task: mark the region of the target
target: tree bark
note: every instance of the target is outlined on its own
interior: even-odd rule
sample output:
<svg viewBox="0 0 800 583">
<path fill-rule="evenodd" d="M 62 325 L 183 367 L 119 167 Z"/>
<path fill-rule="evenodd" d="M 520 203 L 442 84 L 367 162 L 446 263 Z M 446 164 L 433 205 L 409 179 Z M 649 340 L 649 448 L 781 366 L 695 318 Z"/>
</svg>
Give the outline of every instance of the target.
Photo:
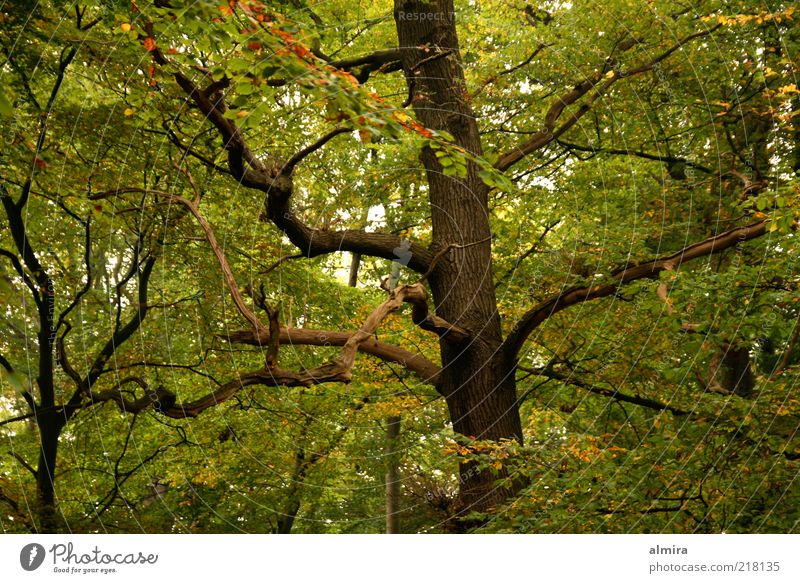
<svg viewBox="0 0 800 583">
<path fill-rule="evenodd" d="M 357 253 L 352 253 L 351 263 L 348 284 L 349 287 L 356 287 L 358 280 L 358 274 L 360 266 L 361 260 L 361 254 Z"/>
<path fill-rule="evenodd" d="M 432 149 L 426 146 L 420 155 L 428 180 L 433 232 L 432 251 L 439 251 L 452 244 L 469 246 L 449 251 L 436 265 L 429 279 L 437 314 L 448 321 L 473 332 L 471 339 L 459 343 L 446 338 L 440 341 L 442 365 L 440 380 L 454 430 L 463 436 L 486 440 L 512 439 L 523 441 L 513 372 L 500 350 L 502 339 L 494 287 L 491 254 L 491 233 L 488 208 L 488 189 L 478 176 L 476 165 L 469 162 L 466 178 L 446 176 Z M 394 13 L 410 101 L 418 120 L 428 129 L 448 131 L 453 137 L 456 145 L 475 155 L 481 155 L 482 151 L 477 124 L 471 109 L 459 52 L 452 0 L 438 0 L 429 3 L 418 0 L 396 0 Z M 494 486 L 497 476 L 475 469 L 471 463 L 462 463 L 460 470 L 460 507 L 462 512 L 485 510 L 505 500 L 511 492 Z"/>
<path fill-rule="evenodd" d="M 40 414 L 37 418 L 40 436 L 40 451 L 36 474 L 38 501 L 38 533 L 54 533 L 59 531 L 55 495 L 54 481 L 57 455 L 58 440 L 64 424 L 58 413 Z"/>
</svg>

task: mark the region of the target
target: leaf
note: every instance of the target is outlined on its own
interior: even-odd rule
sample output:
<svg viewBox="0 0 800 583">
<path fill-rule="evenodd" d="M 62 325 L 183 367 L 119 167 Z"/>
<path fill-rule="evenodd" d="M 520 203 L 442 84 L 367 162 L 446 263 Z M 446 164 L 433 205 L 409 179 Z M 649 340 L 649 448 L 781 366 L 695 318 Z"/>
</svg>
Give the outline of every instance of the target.
<svg viewBox="0 0 800 583">
<path fill-rule="evenodd" d="M 0 90 L 0 115 L 6 116 L 10 116 L 13 112 L 13 106 L 7 97 L 4 91 Z"/>
</svg>

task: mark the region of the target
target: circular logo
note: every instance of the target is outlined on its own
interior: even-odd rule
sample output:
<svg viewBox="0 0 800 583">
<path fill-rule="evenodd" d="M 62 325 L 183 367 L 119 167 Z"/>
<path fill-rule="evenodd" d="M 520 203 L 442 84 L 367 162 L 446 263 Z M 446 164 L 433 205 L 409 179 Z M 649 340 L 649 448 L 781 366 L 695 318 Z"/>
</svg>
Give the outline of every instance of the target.
<svg viewBox="0 0 800 583">
<path fill-rule="evenodd" d="M 37 543 L 30 543 L 23 547 L 20 553 L 20 563 L 23 569 L 27 571 L 33 571 L 40 567 L 45 558 L 45 550 L 43 546 Z"/>
</svg>

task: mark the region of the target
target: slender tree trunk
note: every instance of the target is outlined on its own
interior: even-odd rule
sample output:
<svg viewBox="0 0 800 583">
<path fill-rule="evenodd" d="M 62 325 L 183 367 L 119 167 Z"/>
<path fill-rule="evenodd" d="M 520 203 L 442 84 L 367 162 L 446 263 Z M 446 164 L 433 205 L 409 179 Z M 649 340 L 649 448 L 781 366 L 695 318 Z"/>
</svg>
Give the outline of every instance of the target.
<svg viewBox="0 0 800 583">
<path fill-rule="evenodd" d="M 353 287 L 357 287 L 358 278 L 358 274 L 360 266 L 361 258 L 361 254 L 353 253 L 352 256 L 349 277 L 348 282 L 348 286 Z"/>
<path fill-rule="evenodd" d="M 450 251 L 437 265 L 430 279 L 437 315 L 471 331 L 473 338 L 458 345 L 444 338 L 441 343 L 442 374 L 441 381 L 454 431 L 467 437 L 488 440 L 514 439 L 521 442 L 522 436 L 513 369 L 499 350 L 502 338 L 493 279 L 487 188 L 478 176 L 476 166 L 470 162 L 466 178 L 446 176 L 432 149 L 424 147 L 421 156 L 427 175 L 432 216 L 434 251 L 452 244 L 469 246 Z M 395 17 L 411 101 L 419 121 L 430 129 L 448 131 L 457 145 L 476 155 L 482 154 L 478 128 L 470 106 L 459 51 L 452 0 L 438 0 L 429 3 L 418 0 L 395 0 Z M 487 509 L 505 500 L 511 492 L 494 486 L 497 476 L 477 471 L 470 463 L 461 463 L 460 500 L 462 511 Z"/>
<path fill-rule="evenodd" d="M 37 468 L 37 479 L 39 526 L 40 532 L 50 533 L 57 532 L 59 523 L 55 498 L 55 474 L 59 436 L 66 422 L 64 414 L 55 411 L 54 350 L 55 333 L 54 328 L 55 296 L 53 283 L 49 276 L 43 274 L 42 278 L 45 283 L 42 300 L 38 305 L 40 328 L 38 335 L 39 359 L 39 366 L 37 382 L 40 395 L 40 408 L 48 412 L 43 413 L 39 412 L 36 416 L 40 437 L 40 453 Z"/>
<path fill-rule="evenodd" d="M 397 454 L 397 448 L 401 425 L 401 416 L 391 416 L 388 420 L 388 425 L 386 435 L 385 457 L 386 463 L 385 481 L 386 503 L 386 534 L 393 534 L 399 533 L 399 518 L 398 514 L 400 502 L 400 491 L 399 458 Z"/>
<path fill-rule="evenodd" d="M 294 522 L 299 512 L 300 506 L 298 487 L 293 485 L 290 489 L 289 498 L 277 522 L 277 534 L 290 534 L 292 530 Z"/>
<path fill-rule="evenodd" d="M 63 425 L 62 420 L 54 413 L 38 415 L 38 423 L 40 438 L 40 451 L 36 477 L 37 481 L 39 532 L 46 533 L 52 533 L 57 532 L 59 522 L 56 508 L 54 483 L 57 455 L 58 441 Z"/>
</svg>

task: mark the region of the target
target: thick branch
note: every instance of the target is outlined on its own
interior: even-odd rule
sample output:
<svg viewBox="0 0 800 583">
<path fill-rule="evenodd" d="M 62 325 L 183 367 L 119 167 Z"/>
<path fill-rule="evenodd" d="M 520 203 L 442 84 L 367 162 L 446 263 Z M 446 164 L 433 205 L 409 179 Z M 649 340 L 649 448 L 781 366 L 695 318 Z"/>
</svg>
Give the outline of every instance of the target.
<svg viewBox="0 0 800 583">
<path fill-rule="evenodd" d="M 38 297 L 38 289 L 35 283 L 30 278 L 24 270 L 17 256 L 9 251 L 0 248 L 0 255 L 8 258 L 17 273 L 31 292 L 35 298 Z"/>
<path fill-rule="evenodd" d="M 120 381 L 115 388 L 91 394 L 90 399 L 91 404 L 98 404 L 107 401 L 112 401 L 116 403 L 122 412 L 137 414 L 152 405 L 157 410 L 163 412 L 174 406 L 175 400 L 174 395 L 162 387 L 155 390 L 150 390 L 146 382 L 142 379 L 138 377 L 129 377 Z M 141 387 L 145 391 L 145 395 L 138 399 L 132 401 L 126 398 L 121 391 L 121 387 L 130 383 L 134 383 Z"/>
<path fill-rule="evenodd" d="M 369 54 L 355 57 L 347 58 L 336 61 L 330 62 L 329 65 L 339 69 L 350 70 L 356 67 L 367 65 L 377 68 L 390 63 L 401 61 L 402 57 L 401 50 L 398 48 L 387 49 L 379 50 Z"/>
<path fill-rule="evenodd" d="M 359 330 L 349 335 L 343 344 L 339 357 L 320 366 L 300 372 L 287 371 L 274 366 L 265 370 L 248 373 L 222 386 L 211 394 L 197 401 L 184 405 L 177 405 L 164 413 L 169 416 L 193 416 L 214 405 L 230 398 L 242 388 L 249 385 L 284 386 L 307 386 L 330 382 L 350 382 L 356 354 L 363 345 L 371 341 L 381 322 L 391 313 L 399 309 L 404 302 L 416 302 L 426 298 L 423 287 L 419 284 L 398 286 L 391 294 L 389 298 L 372 311 Z"/>
<path fill-rule="evenodd" d="M 396 258 L 395 249 L 399 248 L 402 242 L 400 236 L 380 233 L 371 233 L 361 230 L 331 231 L 310 228 L 292 211 L 290 199 L 293 190 L 292 175 L 295 165 L 307 155 L 323 146 L 331 138 L 348 130 L 336 128 L 311 145 L 291 157 L 286 164 L 274 159 L 268 164 L 260 160 L 251 152 L 238 128 L 224 116 L 224 102 L 217 92 L 212 95 L 198 87 L 182 73 L 176 73 L 175 78 L 178 84 L 219 132 L 228 155 L 228 164 L 231 174 L 245 186 L 266 193 L 265 217 L 278 227 L 305 256 L 312 257 L 334 252 L 345 251 L 392 260 Z M 412 243 L 410 250 L 412 255 L 407 267 L 421 272 L 426 270 L 432 254 L 423 247 Z M 216 92 L 225 87 L 215 87 Z"/>
<path fill-rule="evenodd" d="M 401 70 L 401 50 L 396 48 L 379 50 L 369 54 L 333 61 L 327 61 L 325 65 L 351 73 L 359 83 L 364 84 L 373 72 L 378 71 L 387 73 Z M 289 84 L 292 79 L 282 78 L 270 78 L 265 82 L 271 87 L 281 87 Z M 315 53 L 317 57 L 321 55 Z"/>
<path fill-rule="evenodd" d="M 347 337 L 338 358 L 316 367 L 298 372 L 284 370 L 275 365 L 269 366 L 263 370 L 246 373 L 222 385 L 210 394 L 188 403 L 176 403 L 174 395 L 161 389 L 155 392 L 149 391 L 145 382 L 137 377 L 131 377 L 119 383 L 135 382 L 145 389 L 146 395 L 134 401 L 125 399 L 118 388 L 90 395 L 92 404 L 112 400 L 125 412 L 138 413 L 152 404 L 164 415 L 175 418 L 195 417 L 205 410 L 230 399 L 244 387 L 256 385 L 267 386 L 308 386 L 331 382 L 350 383 L 356 354 L 362 346 L 371 342 L 375 332 L 386 316 L 400 308 L 404 301 L 416 302 L 426 297 L 420 284 L 398 286 L 389 297 L 368 316 L 361 328 Z M 260 340 L 270 341 L 269 331 L 248 332 Z"/>
<path fill-rule="evenodd" d="M 410 286 L 406 286 L 409 292 L 402 300 L 412 305 L 412 321 L 418 326 L 423 329 L 434 333 L 446 340 L 454 342 L 459 342 L 467 340 L 471 337 L 470 332 L 456 325 L 450 323 L 429 311 L 427 300 L 427 293 L 422 285 L 418 284 Z"/>
<path fill-rule="evenodd" d="M 170 195 L 171 199 L 185 206 L 195 218 L 201 227 L 211 248 L 217 260 L 224 277 L 227 286 L 235 305 L 240 313 L 252 326 L 254 330 L 259 331 L 266 328 L 255 314 L 245 303 L 238 289 L 238 285 L 223 251 L 216 238 L 213 230 L 207 221 L 200 213 L 196 203 L 176 195 Z"/>
<path fill-rule="evenodd" d="M 525 313 L 514 327 L 504 342 L 503 347 L 508 357 L 515 359 L 524 342 L 536 327 L 553 315 L 575 304 L 608 296 L 615 294 L 621 286 L 639 279 L 656 278 L 661 271 L 669 269 L 674 270 L 687 261 L 717 253 L 741 243 L 761 236 L 766 233 L 767 222 L 763 221 L 746 226 L 736 228 L 687 247 L 677 253 L 637 265 L 626 266 L 615 271 L 610 275 L 611 283 L 585 287 L 572 287 L 542 302 Z"/>
<path fill-rule="evenodd" d="M 0 200 L 6 213 L 11 234 L 20 259 L 32 276 L 35 284 L 28 279 L 14 256 L 7 252 L 3 253 L 11 260 L 15 267 L 31 290 L 38 308 L 42 311 L 45 307 L 46 290 L 51 288 L 51 284 L 49 278 L 40 263 L 30 244 L 22 214 L 30 192 L 31 184 L 29 180 L 23 185 L 19 199 L 16 203 L 1 183 L 0 186 Z"/>
<path fill-rule="evenodd" d="M 15 371 L 14 370 L 9 361 L 1 354 L 0 355 L 0 366 L 1 366 L 6 369 L 9 373 L 13 373 Z"/>
<path fill-rule="evenodd" d="M 335 362 L 339 363 L 349 373 L 354 363 L 356 353 L 361 345 L 370 339 L 376 331 L 381 322 L 391 313 L 398 310 L 405 301 L 414 304 L 422 302 L 428 297 L 420 283 L 411 285 L 400 285 L 391 292 L 390 297 L 375 309 L 367 318 L 362 327 L 348 338 L 344 345 L 340 356 Z M 466 332 L 458 329 L 462 333 Z"/>
<path fill-rule="evenodd" d="M 313 257 L 339 251 L 344 251 L 393 260 L 397 260 L 401 253 L 405 254 L 410 251 L 408 267 L 419 272 L 425 272 L 430 266 L 434 256 L 428 249 L 412 242 L 407 250 L 403 245 L 408 241 L 399 235 L 354 230 L 332 231 L 311 228 L 302 223 L 289 209 L 282 215 L 279 209 L 287 207 L 271 208 L 270 216 L 274 216 L 273 223 L 281 227 L 296 247 L 303 252 L 290 258 Z M 89 199 L 96 200 L 127 193 L 140 193 L 168 197 L 175 196 L 169 192 L 133 187 L 129 187 L 94 193 Z"/>
<path fill-rule="evenodd" d="M 419 354 L 413 353 L 401 347 L 379 341 L 373 337 L 359 344 L 359 351 L 366 353 L 386 361 L 398 363 L 427 383 L 436 384 L 439 367 Z M 328 331 L 300 328 L 281 328 L 280 333 L 280 342 L 283 345 L 333 346 L 342 347 L 354 333 L 347 331 Z M 231 342 L 266 347 L 269 341 L 268 335 L 256 336 L 252 330 L 229 332 L 225 337 Z"/>
</svg>

